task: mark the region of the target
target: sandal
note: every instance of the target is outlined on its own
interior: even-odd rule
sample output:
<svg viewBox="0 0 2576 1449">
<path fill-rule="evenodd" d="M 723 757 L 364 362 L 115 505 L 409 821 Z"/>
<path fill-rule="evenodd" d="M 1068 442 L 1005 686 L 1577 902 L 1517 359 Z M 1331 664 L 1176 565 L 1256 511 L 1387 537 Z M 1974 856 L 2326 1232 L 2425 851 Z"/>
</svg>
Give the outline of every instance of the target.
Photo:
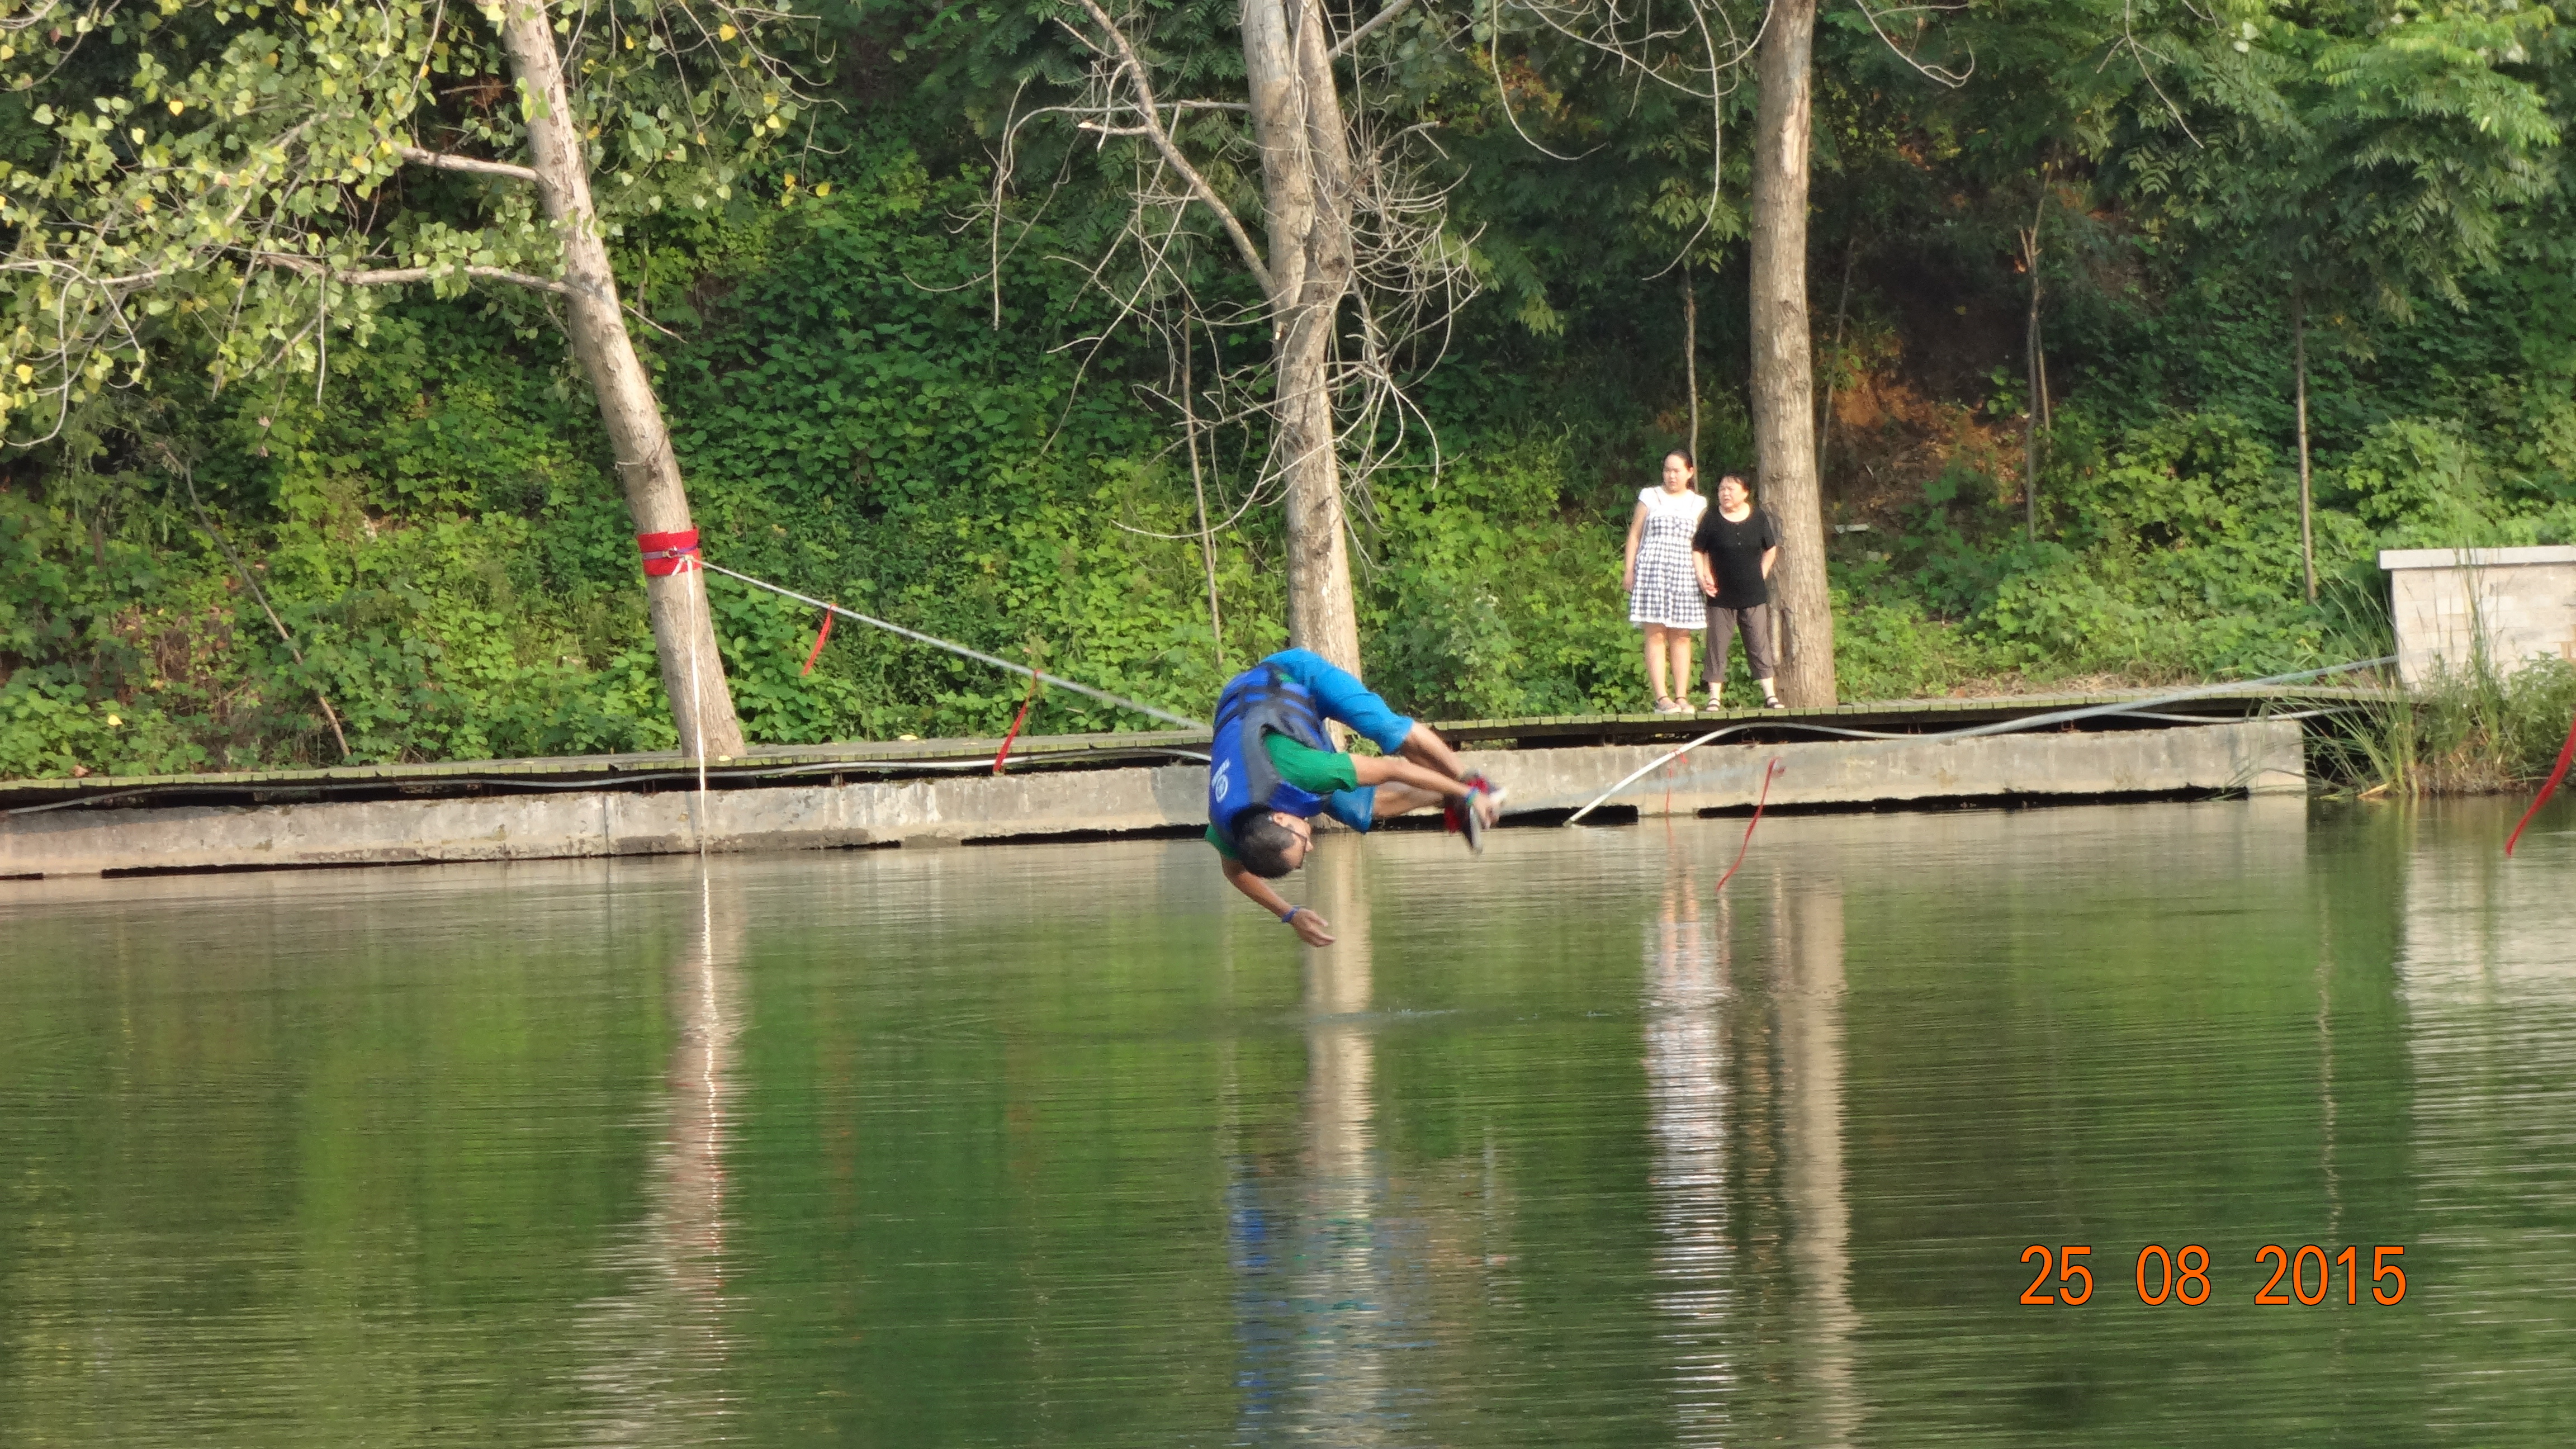
<svg viewBox="0 0 2576 1449">
<path fill-rule="evenodd" d="M 1690 706 L 1668 696 L 1658 696 L 1652 712 L 1659 714 L 1690 713 Z"/>
</svg>

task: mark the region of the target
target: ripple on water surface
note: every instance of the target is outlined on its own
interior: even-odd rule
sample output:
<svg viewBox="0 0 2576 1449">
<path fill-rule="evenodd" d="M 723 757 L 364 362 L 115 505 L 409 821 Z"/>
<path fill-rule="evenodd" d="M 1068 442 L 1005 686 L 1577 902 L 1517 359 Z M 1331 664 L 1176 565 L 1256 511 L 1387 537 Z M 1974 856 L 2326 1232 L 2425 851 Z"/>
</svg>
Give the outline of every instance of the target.
<svg viewBox="0 0 2576 1449">
<path fill-rule="evenodd" d="M 1310 952 L 1225 890 L 1202 844 L 1160 842 L 5 885 L 0 910 L 0 1441 L 44 1444 L 649 1443 L 1540 1444 L 2564 1444 L 2576 1438 L 2576 832 L 2533 836 L 2510 864 L 2495 849 L 2510 809 L 2336 810 L 2254 803 L 1766 820 L 1743 872 L 1716 894 L 1740 822 L 1501 832 L 1481 861 L 1431 833 L 1331 838 L 1289 890 L 1331 919 L 1340 944 Z"/>
</svg>

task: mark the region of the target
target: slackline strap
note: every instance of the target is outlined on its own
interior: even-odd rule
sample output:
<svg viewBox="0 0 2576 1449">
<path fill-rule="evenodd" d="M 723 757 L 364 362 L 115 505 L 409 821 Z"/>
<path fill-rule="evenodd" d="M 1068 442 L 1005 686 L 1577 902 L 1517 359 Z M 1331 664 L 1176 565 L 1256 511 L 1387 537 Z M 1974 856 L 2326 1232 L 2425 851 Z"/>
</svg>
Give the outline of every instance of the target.
<svg viewBox="0 0 2576 1449">
<path fill-rule="evenodd" d="M 695 556 L 695 534 L 687 535 L 692 566 L 727 576 L 751 586 L 878 629 L 1058 687 L 1188 729 L 1205 730 L 1212 728 L 1205 722 L 1169 712 L 1135 700 L 1047 673 L 795 592 L 778 585 L 709 562 Z M 650 535 L 638 537 L 667 538 L 671 535 Z M 647 572 L 654 566 L 648 553 Z"/>
<path fill-rule="evenodd" d="M 639 534 L 635 538 L 642 556 L 643 573 L 649 577 L 667 577 L 703 566 L 697 556 L 699 536 L 695 529 L 677 531 Z"/>
</svg>

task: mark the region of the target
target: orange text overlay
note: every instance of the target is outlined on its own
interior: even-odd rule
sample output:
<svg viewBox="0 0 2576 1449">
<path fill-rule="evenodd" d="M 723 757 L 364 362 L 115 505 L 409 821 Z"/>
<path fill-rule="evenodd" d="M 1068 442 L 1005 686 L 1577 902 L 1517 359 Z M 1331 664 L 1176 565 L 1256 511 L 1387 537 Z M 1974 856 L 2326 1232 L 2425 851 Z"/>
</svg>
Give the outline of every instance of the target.
<svg viewBox="0 0 2576 1449">
<path fill-rule="evenodd" d="M 2246 1278 L 2254 1304 L 2264 1306 L 2316 1306 L 2328 1303 L 2395 1305 L 2405 1298 L 2408 1282 L 2399 1261 L 2406 1250 L 2398 1245 L 2346 1246 L 2337 1251 L 2311 1244 L 2294 1247 L 2266 1243 L 2254 1252 L 2254 1269 Z M 2207 1304 L 2215 1294 L 2211 1254 L 2204 1246 L 2147 1244 L 2134 1257 L 2132 1280 L 2138 1301 L 2149 1306 Z M 2021 1262 L 2038 1270 L 2017 1301 L 2025 1305 L 2078 1306 L 2093 1300 L 2095 1289 L 2093 1246 L 2032 1244 L 2021 1253 Z"/>
</svg>

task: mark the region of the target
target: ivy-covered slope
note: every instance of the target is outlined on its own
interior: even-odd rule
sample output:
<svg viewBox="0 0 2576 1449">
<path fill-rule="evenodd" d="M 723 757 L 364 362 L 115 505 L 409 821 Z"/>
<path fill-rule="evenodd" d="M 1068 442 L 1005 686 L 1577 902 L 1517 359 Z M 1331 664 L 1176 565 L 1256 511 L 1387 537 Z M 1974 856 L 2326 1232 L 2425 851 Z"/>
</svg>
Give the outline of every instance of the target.
<svg viewBox="0 0 2576 1449">
<path fill-rule="evenodd" d="M 2020 326 L 2027 295 L 2009 240 L 2030 195 L 1948 130 L 1872 91 L 1827 89 L 1831 138 L 1812 267 L 1822 377 L 1835 383 L 1826 452 L 1843 690 L 1856 699 L 2098 677 L 2153 681 L 2295 667 L 2377 649 L 2380 546 L 2576 541 L 2576 217 L 2566 185 L 2509 215 L 2498 267 L 2465 278 L 2460 304 L 2324 315 L 2311 342 L 2321 603 L 2300 588 L 2286 295 L 2272 257 L 2190 248 L 2107 181 L 2091 182 L 2047 271 L 2052 407 L 2035 540 L 2023 536 Z M 59 441 L 0 459 L 0 775 L 173 771 L 341 760 L 445 759 L 667 747 L 632 543 L 590 398 L 541 306 L 481 294 L 387 308 L 366 347 L 334 345 L 327 380 L 264 378 L 210 393 L 173 365 L 152 394 L 107 394 Z M 906 104 L 929 61 L 868 70 L 832 143 L 741 185 L 733 207 L 624 238 L 618 261 L 641 308 L 668 332 L 643 329 L 711 559 L 794 588 L 1180 710 L 1201 712 L 1225 673 L 1283 641 L 1275 500 L 1246 499 L 1263 439 L 1237 427 L 1200 464 L 1216 531 L 1202 553 L 1191 469 L 1157 390 L 1167 361 L 1071 263 L 1099 218 L 1073 209 L 1037 218 L 988 280 L 988 236 L 964 224 L 986 183 L 969 108 Z M 1459 194 L 1493 278 L 1416 394 L 1432 427 L 1358 499 L 1356 544 L 1369 678 L 1401 706 L 1432 718 L 1639 708 L 1644 687 L 1616 581 L 1628 507 L 1688 420 L 1677 291 L 1632 214 L 1583 211 L 1611 182 L 1551 190 L 1546 167 L 1493 175 L 1509 154 L 1488 130 L 1460 147 L 1485 169 Z M 1023 697 L 1018 679 L 845 623 L 807 674 L 814 612 L 715 578 L 711 590 L 748 734 L 775 742 L 999 732 Z M 1723 250 L 1699 270 L 1702 450 L 1711 463 L 1745 463 L 1740 259 Z M 1148 722 L 1054 694 L 1031 729 L 1112 729 Z M 2576 114 L 2554 49 L 2551 103 Z"/>
</svg>

